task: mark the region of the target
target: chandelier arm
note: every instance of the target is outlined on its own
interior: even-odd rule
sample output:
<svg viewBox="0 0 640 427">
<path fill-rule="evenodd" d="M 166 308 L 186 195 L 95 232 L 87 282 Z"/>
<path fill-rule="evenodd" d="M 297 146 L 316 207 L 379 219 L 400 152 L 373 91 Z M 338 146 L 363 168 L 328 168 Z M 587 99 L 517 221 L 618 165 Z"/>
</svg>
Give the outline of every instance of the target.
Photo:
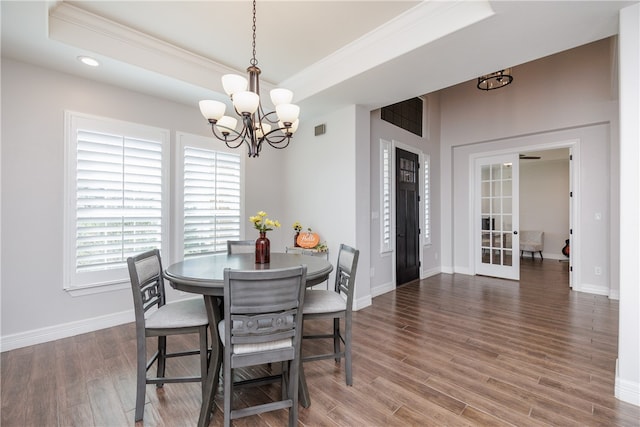
<svg viewBox="0 0 640 427">
<path fill-rule="evenodd" d="M 273 124 L 277 124 L 278 122 L 276 111 L 272 111 L 268 113 L 263 115 L 262 120 L 266 120 L 268 122 Z M 269 117 L 275 117 L 275 120 Z"/>
<path fill-rule="evenodd" d="M 261 140 L 265 141 L 271 146 L 275 148 L 284 148 L 282 147 L 276 147 L 275 143 L 276 144 L 282 144 L 285 140 L 287 141 L 285 147 L 288 145 L 292 135 L 285 133 L 280 129 L 274 129 L 262 137 Z"/>
<path fill-rule="evenodd" d="M 226 137 L 222 132 L 219 131 L 218 127 L 215 123 L 211 123 L 212 132 L 214 136 L 219 140 L 224 142 L 230 148 L 238 148 L 242 144 L 243 140 L 240 140 L 237 145 L 232 145 L 235 141 L 239 140 L 242 136 L 241 132 L 239 132 L 234 129 L 229 128 L 220 125 L 221 128 L 227 129 L 231 134 L 232 132 L 235 136 L 229 140 L 228 134 Z"/>
<path fill-rule="evenodd" d="M 287 147 L 289 145 L 290 141 L 290 137 L 284 136 L 283 137 L 280 141 L 276 141 L 274 142 L 265 137 L 265 138 L 262 139 L 267 142 L 270 146 L 276 149 L 283 149 Z M 286 139 L 286 143 L 283 145 L 274 145 L 277 144 L 282 144 Z"/>
</svg>

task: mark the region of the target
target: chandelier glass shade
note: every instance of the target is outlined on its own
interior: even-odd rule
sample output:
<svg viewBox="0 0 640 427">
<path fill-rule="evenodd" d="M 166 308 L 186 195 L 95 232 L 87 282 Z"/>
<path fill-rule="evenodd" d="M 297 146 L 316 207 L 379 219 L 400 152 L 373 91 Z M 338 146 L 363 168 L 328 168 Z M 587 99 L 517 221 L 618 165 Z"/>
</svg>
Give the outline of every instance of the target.
<svg viewBox="0 0 640 427">
<path fill-rule="evenodd" d="M 248 79 L 242 76 L 234 74 L 227 74 L 221 77 L 223 88 L 232 101 L 237 118 L 225 114 L 226 104 L 222 102 L 213 100 L 203 100 L 199 102 L 200 111 L 210 124 L 214 136 L 225 143 L 229 148 L 237 148 L 244 144 L 247 145 L 249 157 L 258 157 L 264 142 L 275 148 L 280 149 L 287 147 L 299 124 L 298 118 L 300 110 L 299 106 L 292 104 L 293 94 L 289 89 L 277 88 L 270 91 L 270 97 L 276 111 L 265 113 L 261 104 L 259 82 L 260 69 L 257 65 L 255 44 L 256 38 L 256 1 L 253 0 L 253 56 L 247 69 Z M 241 121 L 241 127 L 238 131 L 238 117 Z"/>
<path fill-rule="evenodd" d="M 511 68 L 507 68 L 487 75 L 484 75 L 478 78 L 477 88 L 481 90 L 487 91 L 497 89 L 505 86 L 509 84 L 513 81 L 513 77 L 511 73 Z"/>
</svg>

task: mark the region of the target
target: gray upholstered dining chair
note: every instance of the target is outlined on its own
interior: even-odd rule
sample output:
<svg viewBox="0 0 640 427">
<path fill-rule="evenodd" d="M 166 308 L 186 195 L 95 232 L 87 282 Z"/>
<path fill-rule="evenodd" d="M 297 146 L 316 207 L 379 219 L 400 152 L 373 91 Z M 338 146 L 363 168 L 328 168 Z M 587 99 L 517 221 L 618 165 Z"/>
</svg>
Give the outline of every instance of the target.
<svg viewBox="0 0 640 427">
<path fill-rule="evenodd" d="M 255 240 L 227 240 L 227 254 L 251 253 L 255 252 Z"/>
<path fill-rule="evenodd" d="M 333 358 L 339 363 L 341 357 L 345 359 L 346 385 L 352 385 L 352 325 L 352 310 L 355 279 L 359 255 L 359 251 L 345 244 L 341 244 L 338 256 L 334 288 L 333 290 L 318 290 L 308 289 L 305 294 L 304 315 L 304 321 L 315 319 L 333 319 L 333 333 L 304 335 L 302 339 L 333 339 L 333 353 L 317 354 L 302 357 L 304 362 Z M 344 332 L 340 332 L 340 319 L 344 319 Z M 345 349 L 341 351 L 341 341 Z"/>
<path fill-rule="evenodd" d="M 224 426 L 231 426 L 231 420 L 275 410 L 289 408 L 289 426 L 297 425 L 298 411 L 298 403 L 299 371 L 301 367 L 300 354 L 302 330 L 302 318 L 301 307 L 303 303 L 307 267 L 303 265 L 297 267 L 282 269 L 244 271 L 224 269 L 224 317 L 218 325 L 218 331 L 224 347 L 223 372 L 224 398 Z M 282 399 L 254 406 L 245 406 L 234 410 L 234 386 L 257 384 L 279 380 L 282 385 Z M 281 362 L 282 367 L 279 375 L 266 378 L 256 378 L 234 382 L 234 369 L 276 362 Z"/>
<path fill-rule="evenodd" d="M 159 389 L 165 383 L 192 382 L 202 382 L 203 393 L 208 365 L 208 341 L 207 337 L 208 319 L 203 298 L 178 301 L 167 305 L 166 300 L 160 251 L 156 249 L 128 258 L 127 261 L 133 295 L 137 341 L 137 376 L 135 421 L 143 420 L 146 384 L 155 384 Z M 165 377 L 166 358 L 168 358 L 200 354 L 200 376 Z M 199 349 L 179 352 L 167 353 L 166 336 L 180 334 L 199 334 Z M 157 350 L 147 362 L 147 337 L 158 337 Z M 156 361 L 157 363 L 157 377 L 147 377 L 147 372 Z"/>
</svg>

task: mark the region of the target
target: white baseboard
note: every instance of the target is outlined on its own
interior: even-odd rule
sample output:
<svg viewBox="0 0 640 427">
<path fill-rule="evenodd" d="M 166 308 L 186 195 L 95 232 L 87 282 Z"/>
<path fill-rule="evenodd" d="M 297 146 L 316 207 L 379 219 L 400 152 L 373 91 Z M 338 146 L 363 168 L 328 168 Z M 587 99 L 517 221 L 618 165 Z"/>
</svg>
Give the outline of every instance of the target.
<svg viewBox="0 0 640 427">
<path fill-rule="evenodd" d="M 0 337 L 0 350 L 2 352 L 33 345 L 73 336 L 119 325 L 135 321 L 133 309 L 117 313 L 66 323 Z"/>
<path fill-rule="evenodd" d="M 441 273 L 441 269 L 438 267 L 436 267 L 431 269 L 423 271 L 421 279 L 424 279 Z"/>
<path fill-rule="evenodd" d="M 618 372 L 618 364 L 616 360 L 615 387 L 615 397 L 620 400 L 640 407 L 640 383 L 630 381 L 626 380 L 620 378 Z"/>
<path fill-rule="evenodd" d="M 619 300 L 620 298 L 620 294 L 619 290 L 609 290 L 609 298 L 613 300 Z"/>
<path fill-rule="evenodd" d="M 609 288 L 597 285 L 582 283 L 584 284 L 574 285 L 572 289 L 575 291 L 593 294 L 600 295 L 609 296 Z"/>
<path fill-rule="evenodd" d="M 386 293 L 396 289 L 394 288 L 396 288 L 394 284 L 390 282 L 383 284 L 375 287 L 371 289 L 371 296 L 372 298 Z"/>
<path fill-rule="evenodd" d="M 115 313 L 46 327 L 4 336 L 0 337 L 0 351 L 2 352 L 37 344 L 48 342 L 81 334 L 116 326 L 135 321 L 134 309 Z M 188 298 L 182 298 L 181 300 L 187 299 L 202 298 L 199 296 L 194 296 L 190 293 Z M 175 300 L 167 303 L 170 304 L 179 300 Z"/>
<path fill-rule="evenodd" d="M 453 274 L 454 272 L 454 271 L 453 267 L 449 266 L 442 266 L 440 267 L 441 273 L 448 274 Z"/>
<path fill-rule="evenodd" d="M 367 307 L 371 305 L 372 303 L 372 298 L 370 295 L 358 299 L 353 301 L 353 310 L 356 311 Z"/>
</svg>

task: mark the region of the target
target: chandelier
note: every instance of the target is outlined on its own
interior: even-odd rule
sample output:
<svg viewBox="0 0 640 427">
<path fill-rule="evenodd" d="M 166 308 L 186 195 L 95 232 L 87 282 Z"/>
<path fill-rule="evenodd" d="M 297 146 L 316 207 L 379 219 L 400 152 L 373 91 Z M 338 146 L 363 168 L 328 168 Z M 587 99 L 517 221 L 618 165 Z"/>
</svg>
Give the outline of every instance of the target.
<svg viewBox="0 0 640 427">
<path fill-rule="evenodd" d="M 249 157 L 258 157 L 264 142 L 277 149 L 287 148 L 291 138 L 298 127 L 299 106 L 291 104 L 293 94 L 289 89 L 277 88 L 270 91 L 271 100 L 276 110 L 265 114 L 260 101 L 259 76 L 261 72 L 256 57 L 256 0 L 253 0 L 253 38 L 252 43 L 253 55 L 248 68 L 248 80 L 242 76 L 234 74 L 229 74 L 222 76 L 222 84 L 225 91 L 231 99 L 235 112 L 242 122 L 241 130 L 236 130 L 238 120 L 234 117 L 225 115 L 226 105 L 222 102 L 211 100 L 203 100 L 199 102 L 200 111 L 210 124 L 214 136 L 218 139 L 225 142 L 229 148 L 239 148 L 243 143 L 247 144 Z"/>
<path fill-rule="evenodd" d="M 509 84 L 513 81 L 513 77 L 511 74 L 511 68 L 507 68 L 487 75 L 484 75 L 478 78 L 477 88 L 481 90 L 487 91 L 497 89 L 505 86 Z"/>
</svg>

